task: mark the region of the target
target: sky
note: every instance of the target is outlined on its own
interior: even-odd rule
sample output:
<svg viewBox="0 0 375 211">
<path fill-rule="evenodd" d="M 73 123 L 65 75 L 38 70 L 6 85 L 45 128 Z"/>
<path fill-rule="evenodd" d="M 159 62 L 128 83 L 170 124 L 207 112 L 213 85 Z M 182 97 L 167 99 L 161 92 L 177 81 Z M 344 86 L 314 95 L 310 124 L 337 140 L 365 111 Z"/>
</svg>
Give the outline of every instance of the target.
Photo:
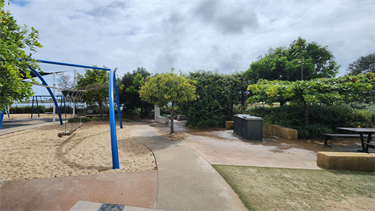
<svg viewBox="0 0 375 211">
<path fill-rule="evenodd" d="M 375 0 L 366 0 L 348 1 L 344 0 L 316 1 L 212 1 L 178 1 L 174 0 L 154 1 L 138 1 L 80 0 L 68 1 L 58 0 L 54 1 L 40 0 L 15 0 L 4 8 L 10 11 L 20 25 L 24 24 L 39 31 L 39 41 L 43 46 L 33 56 L 37 59 L 79 64 L 105 66 L 109 68 L 118 68 L 117 74 L 120 78 L 127 72 L 143 67 L 152 73 L 169 72 L 172 67 L 185 73 L 193 72 L 199 70 L 218 71 L 225 74 L 247 70 L 252 62 L 256 61 L 258 56 L 266 54 L 269 48 L 287 47 L 300 36 L 308 42 L 316 42 L 322 46 L 326 46 L 333 54 L 337 62 L 341 66 L 338 76 L 346 74 L 348 65 L 362 56 L 375 52 Z M 84 69 L 42 64 L 41 69 L 46 72 L 66 70 L 65 74 L 72 75 L 72 70 L 76 69 L 78 73 L 83 74 Z M 34 88 L 35 94 L 47 94 L 44 88 Z M 46 76 L 47 83 L 52 84 L 52 76 Z"/>
</svg>

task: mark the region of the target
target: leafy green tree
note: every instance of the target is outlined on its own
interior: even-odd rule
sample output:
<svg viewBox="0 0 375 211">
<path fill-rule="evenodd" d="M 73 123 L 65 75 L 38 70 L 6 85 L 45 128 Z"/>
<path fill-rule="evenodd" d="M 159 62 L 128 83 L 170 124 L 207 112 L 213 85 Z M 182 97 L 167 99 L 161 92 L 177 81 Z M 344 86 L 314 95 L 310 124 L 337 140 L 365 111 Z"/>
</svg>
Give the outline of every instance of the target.
<svg viewBox="0 0 375 211">
<path fill-rule="evenodd" d="M 102 87 L 101 89 L 97 89 L 85 92 L 82 96 L 81 101 L 89 105 L 98 105 L 100 110 L 101 120 L 103 117 L 103 106 L 107 106 L 108 102 L 109 93 L 108 89 L 109 85 L 108 86 L 109 80 L 109 72 L 105 70 L 91 69 L 85 69 L 85 73 L 86 74 L 82 75 L 78 73 L 77 78 L 77 84 L 76 88 L 89 89 L 94 88 L 98 88 Z M 117 82 L 116 80 L 119 92 L 123 86 L 118 79 Z M 116 70 L 118 68 L 115 68 L 115 72 Z M 120 102 L 115 102 L 118 103 Z"/>
<path fill-rule="evenodd" d="M 154 76 L 147 81 L 145 83 L 140 89 L 139 92 L 141 99 L 149 103 L 154 104 L 160 107 L 166 107 L 170 111 L 171 121 L 171 128 L 170 133 L 174 133 L 173 119 L 174 115 L 174 108 L 177 103 L 182 103 L 188 101 L 195 100 L 196 98 L 195 93 L 196 89 L 195 85 L 189 83 L 187 79 L 177 75 L 173 73 L 173 67 L 171 73 L 164 73 Z M 169 103 L 173 104 L 169 107 L 167 106 L 168 102 Z"/>
<path fill-rule="evenodd" d="M 334 103 L 348 102 L 358 100 L 366 97 L 365 92 L 371 90 L 371 83 L 375 81 L 375 74 L 371 73 L 365 75 L 361 74 L 356 76 L 348 76 L 337 78 L 330 78 L 312 79 L 308 81 L 296 81 L 292 82 L 288 81 L 275 81 L 259 80 L 257 84 L 249 85 L 248 90 L 254 94 L 247 100 L 250 102 L 265 102 L 271 105 L 275 102 L 278 102 L 282 99 L 289 99 L 294 103 L 303 103 L 305 111 L 305 118 L 307 121 L 308 117 L 307 104 L 315 104 L 320 103 L 328 105 L 332 105 Z"/>
<path fill-rule="evenodd" d="M 259 79 L 274 80 L 282 80 L 293 81 L 300 80 L 303 73 L 303 80 L 309 80 L 315 78 L 320 78 L 322 77 L 327 78 L 334 77 L 337 73 L 340 66 L 336 62 L 332 53 L 325 47 L 321 46 L 315 42 L 307 43 L 305 39 L 299 38 L 291 43 L 289 48 L 283 47 L 279 47 L 275 49 L 271 49 L 263 56 L 258 57 L 258 61 L 252 62 L 249 69 L 245 71 L 244 76 L 247 80 L 251 80 L 254 85 Z"/>
<path fill-rule="evenodd" d="M 130 110 L 132 111 L 138 108 L 141 108 L 141 118 L 145 117 L 149 112 L 153 109 L 154 105 L 146 102 L 142 100 L 141 99 L 139 95 L 139 90 L 142 85 L 143 85 L 144 81 L 144 79 L 150 76 L 151 75 L 146 69 L 142 67 L 140 69 L 138 66 L 137 70 L 133 70 L 133 72 L 132 73 L 128 72 L 122 77 L 121 82 L 123 85 L 123 89 L 121 94 L 120 95 L 120 102 L 123 106 L 123 111 Z"/>
<path fill-rule="evenodd" d="M 248 97 L 248 92 L 246 89 L 249 83 L 242 77 L 242 73 L 237 73 L 229 75 L 221 74 L 217 72 L 206 71 L 190 72 L 187 78 L 192 81 L 196 81 L 196 93 L 198 97 L 197 100 L 187 102 L 178 104 L 180 111 L 188 116 L 188 124 L 194 126 L 198 126 L 199 122 L 211 120 L 214 118 L 221 118 L 223 115 L 229 117 L 233 115 L 233 105 L 241 104 L 241 106 L 244 110 L 246 106 L 246 101 Z"/>
<path fill-rule="evenodd" d="M 35 69 L 39 69 L 36 61 L 32 57 L 32 53 L 36 52 L 36 48 L 41 48 L 42 46 L 38 41 L 39 36 L 38 31 L 32 27 L 30 33 L 27 29 L 26 26 L 22 27 L 19 26 L 14 18 L 9 11 L 4 11 L 4 0 L 0 0 L 0 113 L 5 106 L 5 105 L 9 105 L 16 101 L 20 101 L 29 99 L 33 95 L 32 86 L 31 84 L 22 82 L 22 79 L 30 78 L 30 72 L 27 66 L 29 65 Z M 31 52 L 28 54 L 24 53 L 27 48 Z M 17 61 L 17 59 L 21 59 L 21 61 Z"/>
<path fill-rule="evenodd" d="M 375 52 L 366 56 L 362 56 L 352 63 L 350 64 L 347 70 L 348 71 L 348 75 L 357 75 L 361 73 L 365 74 L 370 72 L 375 73 Z"/>
</svg>

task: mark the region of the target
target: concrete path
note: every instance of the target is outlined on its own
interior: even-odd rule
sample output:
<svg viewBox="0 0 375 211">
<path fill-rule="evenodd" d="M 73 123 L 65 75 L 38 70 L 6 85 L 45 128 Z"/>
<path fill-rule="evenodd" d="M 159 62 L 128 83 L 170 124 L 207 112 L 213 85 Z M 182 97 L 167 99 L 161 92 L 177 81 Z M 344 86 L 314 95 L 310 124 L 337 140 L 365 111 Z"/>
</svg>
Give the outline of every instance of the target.
<svg viewBox="0 0 375 211">
<path fill-rule="evenodd" d="M 139 131 L 134 131 L 134 138 L 151 149 L 155 155 L 158 168 L 158 193 L 156 201 L 156 208 L 162 210 L 168 210 L 170 211 L 179 210 L 204 211 L 202 210 L 228 211 L 232 210 L 234 211 L 247 210 L 234 192 L 206 160 L 188 147 L 181 144 L 155 135 L 151 127 L 146 125 L 140 125 L 137 127 Z"/>
</svg>

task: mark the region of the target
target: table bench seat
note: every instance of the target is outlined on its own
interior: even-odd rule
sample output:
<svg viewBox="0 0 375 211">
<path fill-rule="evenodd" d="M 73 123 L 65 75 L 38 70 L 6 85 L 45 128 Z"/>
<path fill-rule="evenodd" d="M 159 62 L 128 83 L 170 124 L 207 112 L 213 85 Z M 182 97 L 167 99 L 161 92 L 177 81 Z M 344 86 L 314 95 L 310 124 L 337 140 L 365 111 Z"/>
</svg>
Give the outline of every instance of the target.
<svg viewBox="0 0 375 211">
<path fill-rule="evenodd" d="M 329 147 L 333 147 L 332 146 L 327 144 L 328 139 L 329 140 L 332 140 L 333 137 L 351 138 L 360 138 L 360 134 L 324 134 L 325 136 L 325 140 L 324 145 Z M 366 137 L 367 139 L 368 135 L 366 134 L 363 135 L 364 139 Z"/>
<path fill-rule="evenodd" d="M 375 143 L 363 143 L 368 146 L 367 147 L 371 148 L 375 148 Z"/>
</svg>

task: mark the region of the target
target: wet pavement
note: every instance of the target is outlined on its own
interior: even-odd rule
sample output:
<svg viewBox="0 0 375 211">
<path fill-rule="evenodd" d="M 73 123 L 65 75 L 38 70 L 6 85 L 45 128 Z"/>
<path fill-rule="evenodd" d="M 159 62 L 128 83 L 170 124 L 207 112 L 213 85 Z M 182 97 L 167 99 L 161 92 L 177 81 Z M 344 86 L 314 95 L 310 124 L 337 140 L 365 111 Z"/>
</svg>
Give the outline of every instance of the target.
<svg viewBox="0 0 375 211">
<path fill-rule="evenodd" d="M 331 148 L 323 145 L 323 141 L 311 140 L 289 140 L 270 135 L 265 134 L 262 141 L 252 141 L 241 138 L 234 134 L 233 130 L 217 129 L 202 129 L 188 128 L 184 127 L 184 122 L 177 121 L 175 125 L 175 131 L 185 132 L 190 134 L 191 136 L 181 141 L 181 143 L 189 147 L 197 152 L 212 164 L 234 165 L 253 166 L 291 168 L 314 169 L 321 169 L 316 165 L 318 151 L 336 151 L 355 152 L 362 147 L 359 141 L 353 145 L 347 146 L 334 146 Z M 155 124 L 153 126 L 163 130 L 169 130 L 168 126 Z M 372 148 L 369 152 L 374 152 Z"/>
</svg>

